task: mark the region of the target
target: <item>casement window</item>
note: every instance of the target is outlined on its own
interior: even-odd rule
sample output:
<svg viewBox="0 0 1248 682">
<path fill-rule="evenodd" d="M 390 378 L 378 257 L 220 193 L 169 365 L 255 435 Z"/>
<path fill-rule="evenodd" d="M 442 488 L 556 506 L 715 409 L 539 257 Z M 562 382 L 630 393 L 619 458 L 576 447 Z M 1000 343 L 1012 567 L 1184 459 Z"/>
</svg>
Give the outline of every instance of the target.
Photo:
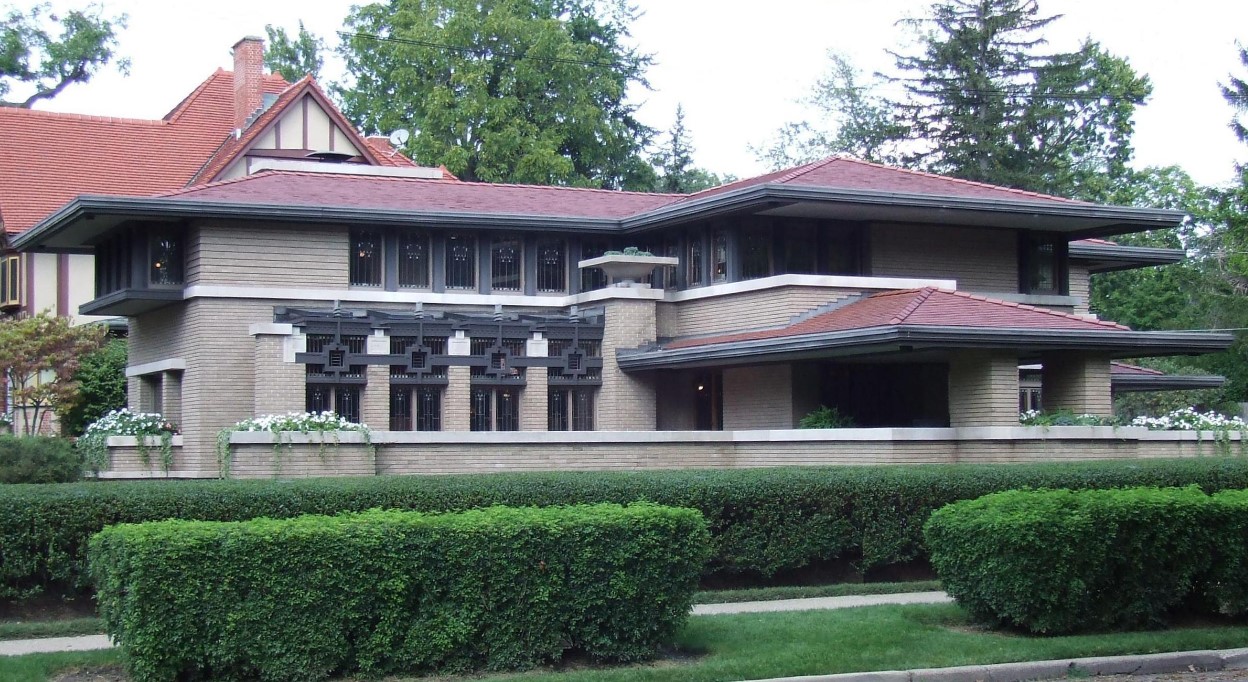
<svg viewBox="0 0 1248 682">
<path fill-rule="evenodd" d="M 463 234 L 447 234 L 446 239 L 444 263 L 445 275 L 445 285 L 447 289 L 477 289 L 477 261 L 476 240 L 474 236 Z"/>
<path fill-rule="evenodd" d="M 505 386 L 474 386 L 471 391 L 470 418 L 470 427 L 472 431 L 519 431 L 519 387 Z"/>
<path fill-rule="evenodd" d="M 426 233 L 404 233 L 398 235 L 397 239 L 398 259 L 397 267 L 398 273 L 398 287 L 403 288 L 412 288 L 425 289 L 430 287 L 431 280 L 430 271 L 430 239 Z"/>
<path fill-rule="evenodd" d="M 1019 274 L 1020 284 L 1020 293 L 1042 295 L 1066 295 L 1069 290 L 1069 277 L 1067 263 L 1067 241 L 1062 236 L 1039 234 L 1037 235 L 1023 235 L 1020 240 Z"/>
<path fill-rule="evenodd" d="M 381 287 L 383 283 L 383 243 L 381 231 L 374 229 L 357 228 L 350 231 L 350 247 L 349 280 L 351 286 Z"/>
<path fill-rule="evenodd" d="M 21 273 L 20 256 L 16 255 L 7 255 L 0 258 L 0 307 L 20 306 L 22 302 Z"/>
<path fill-rule="evenodd" d="M 704 273 L 703 265 L 704 251 L 702 233 L 694 232 L 689 235 L 686 252 L 686 287 L 692 287 L 701 286 L 705 283 L 703 279 Z"/>
<path fill-rule="evenodd" d="M 390 385 L 390 431 L 441 431 L 443 387 L 439 386 L 428 386 Z"/>
<path fill-rule="evenodd" d="M 1042 389 L 1038 388 L 1020 388 L 1019 393 L 1019 409 L 1020 413 L 1033 410 L 1038 411 L 1042 411 Z"/>
<path fill-rule="evenodd" d="M 581 284 L 580 291 L 586 292 L 604 288 L 608 285 L 607 277 L 600 267 L 581 269 Z M 601 239 L 587 239 L 581 241 L 581 250 L 580 259 L 585 260 L 602 256 L 611 248 L 608 241 Z"/>
<path fill-rule="evenodd" d="M 522 241 L 517 237 L 498 237 L 492 240 L 490 247 L 491 291 L 518 292 L 522 291 L 523 247 Z"/>
<path fill-rule="evenodd" d="M 593 386 L 562 389 L 552 388 L 548 394 L 548 431 L 594 431 L 595 397 L 597 391 Z"/>
<path fill-rule="evenodd" d="M 537 262 L 536 266 L 536 292 L 541 293 L 565 292 L 567 288 L 567 270 L 566 243 L 559 239 L 542 239 L 537 242 L 536 253 Z"/>
<path fill-rule="evenodd" d="M 711 276 L 712 282 L 723 282 L 728 280 L 728 234 L 726 230 L 718 229 L 711 232 Z"/>
<path fill-rule="evenodd" d="M 333 412 L 345 420 L 356 423 L 361 423 L 361 386 L 338 386 L 319 384 L 311 384 L 306 387 L 305 399 L 306 410 L 313 413 L 326 412 Z"/>
<path fill-rule="evenodd" d="M 815 227 L 809 224 L 797 224 L 784 226 L 780 231 L 780 239 L 781 257 L 783 265 L 783 274 L 815 274 L 818 270 L 817 266 L 818 258 L 818 246 L 817 233 Z"/>
<path fill-rule="evenodd" d="M 169 230 L 160 230 L 152 232 L 148 241 L 149 286 L 182 286 L 184 279 L 184 251 L 182 234 Z"/>
</svg>

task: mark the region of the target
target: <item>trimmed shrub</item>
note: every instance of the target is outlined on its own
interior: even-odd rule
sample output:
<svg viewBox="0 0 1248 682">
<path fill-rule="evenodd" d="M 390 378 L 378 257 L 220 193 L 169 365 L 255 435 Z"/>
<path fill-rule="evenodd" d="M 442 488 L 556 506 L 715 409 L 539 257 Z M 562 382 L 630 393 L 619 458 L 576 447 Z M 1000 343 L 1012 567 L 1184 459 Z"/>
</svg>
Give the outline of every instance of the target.
<svg viewBox="0 0 1248 682">
<path fill-rule="evenodd" d="M 921 529 L 931 512 L 949 503 L 1016 488 L 1100 488 L 1198 485 L 1209 492 L 1248 487 L 1248 459 L 1205 458 L 1201 459 L 1011 465 L 938 465 L 631 472 L 579 472 L 323 479 L 288 482 L 254 481 L 168 481 L 94 482 L 48 486 L 12 486 L 0 498 L 0 598 L 26 597 L 44 591 L 64 593 L 87 589 L 83 571 L 87 538 L 109 524 L 170 519 L 233 521 L 262 517 L 278 518 L 379 508 L 424 511 L 456 511 L 495 505 L 542 506 L 647 500 L 658 504 L 699 509 L 707 520 L 714 545 L 704 576 L 768 576 L 823 560 L 849 559 L 863 570 L 925 558 Z"/>
<path fill-rule="evenodd" d="M 1023 628 L 1035 633 L 1058 634 L 1089 630 L 1142 628 L 1161 625 L 1169 612 L 1186 600 L 1210 566 L 1210 549 L 1220 536 L 1214 502 L 1203 491 L 1195 487 L 1162 489 L 1008 491 L 950 505 L 933 513 L 925 528 L 931 560 L 947 592 L 975 618 L 993 625 Z"/>
<path fill-rule="evenodd" d="M 1202 582 L 1200 597 L 1203 606 L 1210 611 L 1230 616 L 1240 616 L 1248 614 L 1248 490 L 1227 490 L 1213 496 L 1217 518 L 1211 522 L 1218 530 L 1217 541 L 1208 548 L 1210 559 L 1210 571 Z"/>
<path fill-rule="evenodd" d="M 525 669 L 559 660 L 569 649 L 603 661 L 634 661 L 652 657 L 686 621 L 700 570 L 709 553 L 709 533 L 697 511 L 640 503 L 632 506 L 606 505 L 522 509 L 499 507 L 443 515 L 374 510 L 355 514 L 227 523 L 175 521 L 111 526 L 92 538 L 90 556 L 100 609 L 110 634 L 121 644 L 135 682 L 160 682 L 185 679 L 303 681 L 357 673 L 372 677 L 401 672 L 455 672 Z"/>
<path fill-rule="evenodd" d="M 67 439 L 51 437 L 16 437 L 8 435 L 0 435 L 0 483 L 51 483 L 76 481 L 82 477 L 84 463 L 82 455 L 75 450 L 72 443 Z M 4 543 L 0 541 L 0 561 L 4 560 Z"/>
</svg>

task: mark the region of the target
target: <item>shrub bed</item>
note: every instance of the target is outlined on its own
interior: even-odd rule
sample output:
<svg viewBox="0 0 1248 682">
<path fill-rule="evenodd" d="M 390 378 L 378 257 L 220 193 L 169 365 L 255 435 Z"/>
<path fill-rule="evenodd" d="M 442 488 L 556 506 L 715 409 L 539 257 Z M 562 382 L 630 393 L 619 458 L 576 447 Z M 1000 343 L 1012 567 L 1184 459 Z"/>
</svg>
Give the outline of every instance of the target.
<svg viewBox="0 0 1248 682">
<path fill-rule="evenodd" d="M 541 506 L 642 500 L 700 510 L 707 520 L 714 545 L 704 576 L 748 575 L 766 577 L 816 561 L 841 558 L 856 561 L 862 571 L 923 558 L 922 526 L 932 511 L 949 503 L 1016 488 L 1100 488 L 1198 485 L 1209 492 L 1248 487 L 1248 459 L 1221 458 L 1014 465 L 951 465 L 796 468 L 609 473 L 546 473 L 307 480 L 295 482 L 221 481 L 94 482 L 45 486 L 10 486 L 0 498 L 0 598 L 26 597 L 42 591 L 57 593 L 86 589 L 83 570 L 87 538 L 108 524 L 177 518 L 191 520 L 244 520 L 263 516 L 273 518 L 386 508 L 422 511 L 454 511 L 498 505 Z"/>
<path fill-rule="evenodd" d="M 629 506 L 607 505 L 515 509 L 504 506 L 445 515 L 375 510 L 354 514 L 226 523 L 177 521 L 111 526 L 92 538 L 90 556 L 100 609 L 110 634 L 121 644 L 135 682 L 161 682 L 182 679 L 301 681 L 356 674 L 374 677 L 400 672 L 454 672 L 525 669 L 559 660 L 568 649 L 601 661 L 633 661 L 652 657 L 686 620 L 699 574 L 709 552 L 706 524 L 696 511 L 641 503 Z"/>
<path fill-rule="evenodd" d="M 51 437 L 16 437 L 8 435 L 0 435 L 0 483 L 44 483 L 69 482 L 81 479 L 85 462 L 68 439 Z M 0 561 L 3 561 L 3 543 L 0 543 Z"/>
</svg>

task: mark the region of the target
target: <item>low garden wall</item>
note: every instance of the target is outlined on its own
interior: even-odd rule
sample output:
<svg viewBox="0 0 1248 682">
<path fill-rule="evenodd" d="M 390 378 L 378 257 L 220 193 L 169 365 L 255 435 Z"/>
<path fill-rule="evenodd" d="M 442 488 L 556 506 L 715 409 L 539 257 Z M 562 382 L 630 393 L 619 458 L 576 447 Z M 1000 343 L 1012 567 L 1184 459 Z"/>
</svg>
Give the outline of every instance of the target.
<svg viewBox="0 0 1248 682">
<path fill-rule="evenodd" d="M 182 473 L 192 469 L 183 453 L 183 439 L 179 434 L 171 437 L 169 462 L 165 460 L 161 436 L 145 436 L 141 447 L 138 436 L 111 436 L 107 438 L 109 466 L 97 474 L 101 478 L 119 478 L 123 479 L 184 477 Z"/>
<path fill-rule="evenodd" d="M 1140 427 L 1023 427 L 903 428 L 700 432 L 391 432 L 386 431 L 309 433 L 231 432 L 228 476 L 235 478 L 277 478 L 540 471 L 588 471 L 711 468 L 718 469 L 784 466 L 961 463 L 1007 463 L 1184 457 L 1242 453 L 1239 432 L 1155 431 Z M 133 448 L 109 440 L 114 467 L 100 475 L 115 478 L 142 478 L 164 473 L 142 464 Z M 203 453 L 192 461 L 176 451 L 170 477 L 211 478 L 221 475 L 215 453 Z"/>
</svg>

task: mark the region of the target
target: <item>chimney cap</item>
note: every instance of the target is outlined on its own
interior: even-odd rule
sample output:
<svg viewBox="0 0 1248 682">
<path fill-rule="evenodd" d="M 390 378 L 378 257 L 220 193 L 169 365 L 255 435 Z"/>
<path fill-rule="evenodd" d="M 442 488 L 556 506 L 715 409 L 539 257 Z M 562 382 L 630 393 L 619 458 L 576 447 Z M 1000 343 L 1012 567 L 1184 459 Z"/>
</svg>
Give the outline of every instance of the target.
<svg viewBox="0 0 1248 682">
<path fill-rule="evenodd" d="M 249 35 L 243 37 L 234 44 L 231 48 L 236 48 L 240 45 L 247 42 L 255 42 L 262 43 L 264 42 L 264 38 L 253 35 Z"/>
</svg>

